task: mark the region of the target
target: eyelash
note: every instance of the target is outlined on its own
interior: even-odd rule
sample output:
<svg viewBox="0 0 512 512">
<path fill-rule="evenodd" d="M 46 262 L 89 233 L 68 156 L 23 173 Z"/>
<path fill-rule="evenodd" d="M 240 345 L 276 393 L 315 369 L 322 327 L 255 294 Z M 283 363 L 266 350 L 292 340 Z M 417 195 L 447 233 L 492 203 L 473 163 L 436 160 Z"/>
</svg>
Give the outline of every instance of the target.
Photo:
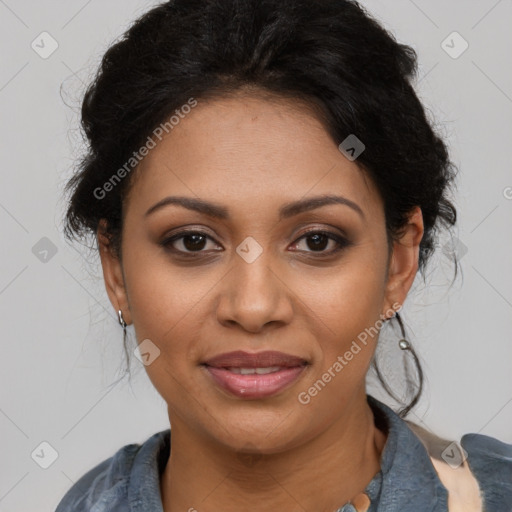
<svg viewBox="0 0 512 512">
<path fill-rule="evenodd" d="M 324 257 L 333 255 L 348 247 L 353 244 L 343 237 L 333 232 L 324 230 L 312 229 L 302 234 L 294 243 L 294 245 L 300 241 L 313 235 L 323 235 L 339 244 L 336 248 L 329 251 L 304 251 L 311 254 L 319 254 L 313 257 Z M 191 235 L 199 235 L 213 240 L 207 233 L 197 230 L 186 230 L 175 234 L 170 237 L 163 240 L 160 244 L 165 249 L 170 252 L 186 257 L 195 258 L 199 257 L 204 252 L 203 250 L 195 251 L 184 251 L 178 250 L 172 247 L 172 244 L 176 241 Z"/>
</svg>

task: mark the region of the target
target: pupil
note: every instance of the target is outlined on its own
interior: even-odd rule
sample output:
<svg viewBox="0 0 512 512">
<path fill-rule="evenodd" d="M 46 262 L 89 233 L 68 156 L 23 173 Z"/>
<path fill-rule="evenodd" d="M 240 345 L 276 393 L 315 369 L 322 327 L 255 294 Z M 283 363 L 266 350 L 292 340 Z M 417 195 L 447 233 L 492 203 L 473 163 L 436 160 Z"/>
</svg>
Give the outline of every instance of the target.
<svg viewBox="0 0 512 512">
<path fill-rule="evenodd" d="M 329 240 L 328 239 L 325 235 L 321 234 L 314 234 L 309 237 L 310 240 L 315 238 L 315 242 L 312 246 L 308 241 L 308 247 L 311 249 L 324 249 L 325 247 L 325 242 Z M 322 244 L 323 243 L 318 244 L 318 239 L 323 239 L 324 243 Z"/>
<path fill-rule="evenodd" d="M 188 235 L 183 238 L 183 242 L 186 249 L 192 251 L 203 249 L 205 240 L 203 235 L 197 234 L 193 235 Z M 321 234 L 315 234 L 308 237 L 308 247 L 311 249 L 320 250 L 325 249 L 326 243 L 328 239 L 325 235 Z M 309 243 L 312 239 L 314 243 Z"/>
<path fill-rule="evenodd" d="M 195 234 L 193 235 L 187 235 L 187 236 L 183 238 L 183 242 L 186 249 L 189 250 L 193 251 L 195 250 L 202 249 L 201 243 L 201 241 L 204 246 L 204 235 Z M 187 243 L 187 240 L 191 240 L 191 239 L 195 241 L 191 243 Z"/>
</svg>

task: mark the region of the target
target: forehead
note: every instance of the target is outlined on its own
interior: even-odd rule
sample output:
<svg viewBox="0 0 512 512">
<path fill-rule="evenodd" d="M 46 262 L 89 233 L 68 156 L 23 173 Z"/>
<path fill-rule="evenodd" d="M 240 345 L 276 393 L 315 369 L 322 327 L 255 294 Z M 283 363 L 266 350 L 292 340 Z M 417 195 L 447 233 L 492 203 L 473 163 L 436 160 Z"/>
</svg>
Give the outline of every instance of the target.
<svg viewBox="0 0 512 512">
<path fill-rule="evenodd" d="M 382 204 L 373 182 L 357 164 L 348 160 L 339 150 L 322 121 L 305 101 L 255 95 L 236 95 L 231 97 L 201 101 L 173 127 L 140 163 L 133 183 L 129 201 L 137 209 L 147 208 L 167 195 L 177 195 L 213 199 L 235 209 L 252 205 L 254 210 L 309 196 L 338 193 L 356 202 L 372 216 L 379 214 Z"/>
</svg>

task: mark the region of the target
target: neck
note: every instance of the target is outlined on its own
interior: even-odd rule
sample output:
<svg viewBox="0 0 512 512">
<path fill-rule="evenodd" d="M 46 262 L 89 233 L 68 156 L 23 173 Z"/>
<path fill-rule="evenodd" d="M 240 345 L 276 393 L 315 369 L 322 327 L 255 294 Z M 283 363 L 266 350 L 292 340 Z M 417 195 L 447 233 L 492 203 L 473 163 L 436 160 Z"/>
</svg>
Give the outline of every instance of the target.
<svg viewBox="0 0 512 512">
<path fill-rule="evenodd" d="M 332 512 L 362 492 L 380 468 L 380 458 L 387 436 L 375 427 L 373 413 L 365 398 L 356 402 L 335 422 L 313 439 L 295 448 L 276 454 L 253 456 L 241 456 L 232 450 L 202 437 L 179 422 L 172 422 L 171 453 L 161 480 L 162 503 L 165 512 L 191 511 L 212 512 L 220 510 L 231 512 L 247 509 L 256 512 L 272 510 L 315 510 L 319 512 Z"/>
</svg>

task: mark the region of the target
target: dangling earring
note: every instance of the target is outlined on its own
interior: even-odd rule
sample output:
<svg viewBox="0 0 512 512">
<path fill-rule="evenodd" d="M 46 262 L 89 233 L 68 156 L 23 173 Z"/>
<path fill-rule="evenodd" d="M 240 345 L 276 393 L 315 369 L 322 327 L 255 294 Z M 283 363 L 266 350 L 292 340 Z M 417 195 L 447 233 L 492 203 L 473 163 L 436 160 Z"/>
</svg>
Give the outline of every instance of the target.
<svg viewBox="0 0 512 512">
<path fill-rule="evenodd" d="M 398 312 L 396 312 L 395 315 L 399 324 L 402 335 L 402 338 L 400 339 L 398 344 L 401 350 L 410 350 L 411 348 L 409 341 L 405 340 L 406 336 L 402 320 Z"/>
<path fill-rule="evenodd" d="M 396 313 L 391 317 L 385 318 L 385 321 L 390 321 L 394 318 L 396 318 L 399 324 L 400 330 L 401 330 L 402 338 L 400 338 L 398 344 L 401 350 L 412 350 L 410 343 L 407 341 L 404 326 L 401 318 L 398 312 L 394 312 Z"/>
<path fill-rule="evenodd" d="M 126 332 L 126 327 L 127 325 L 123 318 L 122 311 L 120 310 L 118 310 L 118 316 L 120 325 L 123 327 L 124 335 Z"/>
<path fill-rule="evenodd" d="M 126 358 L 127 370 L 128 371 L 130 364 L 128 353 L 127 340 L 127 328 L 126 330 L 127 325 L 123 318 L 122 311 L 118 309 L 118 316 L 119 322 L 123 329 L 123 344 L 125 351 Z"/>
<path fill-rule="evenodd" d="M 123 329 L 123 344 L 126 349 L 126 341 L 127 331 L 126 329 L 127 325 L 123 318 L 122 311 L 120 310 L 118 310 L 118 314 L 119 322 Z"/>
<path fill-rule="evenodd" d="M 388 321 L 396 317 L 399 324 L 402 336 L 399 340 L 398 344 L 401 350 L 406 351 L 413 357 L 414 362 L 418 376 L 418 390 L 409 404 L 398 411 L 398 415 L 403 419 L 417 403 L 422 392 L 423 378 L 423 371 L 420 362 L 416 353 L 412 346 L 406 338 L 405 329 L 401 317 L 397 311 L 393 316 L 385 319 Z M 404 403 L 401 399 L 396 396 L 387 384 L 380 371 L 379 367 L 375 358 L 372 361 L 372 365 L 376 372 L 379 379 L 387 393 L 395 400 L 399 403 Z M 408 376 L 409 373 L 406 366 L 406 373 Z M 411 380 L 410 375 L 407 380 Z"/>
</svg>

